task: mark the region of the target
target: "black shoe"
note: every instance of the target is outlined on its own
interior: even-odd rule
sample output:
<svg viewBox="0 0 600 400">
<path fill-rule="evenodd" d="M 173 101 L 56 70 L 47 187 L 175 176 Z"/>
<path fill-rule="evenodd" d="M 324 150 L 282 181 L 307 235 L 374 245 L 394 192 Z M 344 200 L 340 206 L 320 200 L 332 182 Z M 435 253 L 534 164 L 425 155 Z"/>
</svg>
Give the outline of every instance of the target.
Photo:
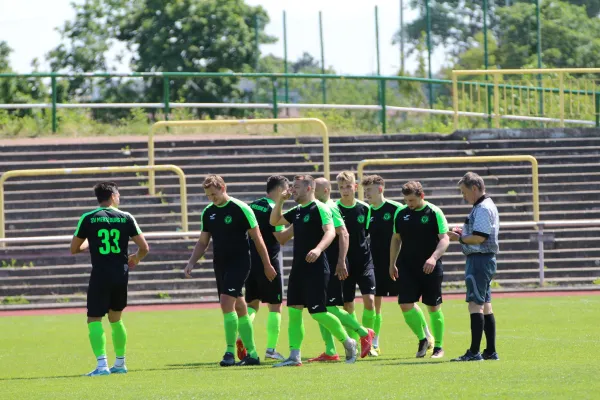
<svg viewBox="0 0 600 400">
<path fill-rule="evenodd" d="M 424 339 L 419 341 L 418 350 L 416 354 L 416 358 L 421 358 L 425 357 L 429 344 L 428 340 L 426 339 Z"/>
<path fill-rule="evenodd" d="M 440 347 L 434 347 L 433 352 L 431 356 L 431 358 L 440 358 L 444 357 L 444 350 Z"/>
<path fill-rule="evenodd" d="M 223 357 L 223 358 L 220 362 L 220 366 L 224 367 L 233 366 L 235 365 L 235 358 L 232 352 L 226 352 Z"/>
<path fill-rule="evenodd" d="M 490 352 L 486 350 L 484 350 L 482 354 L 483 359 L 486 360 L 493 360 L 497 361 L 501 359 L 499 357 L 498 354 L 494 351 L 495 352 Z"/>
<path fill-rule="evenodd" d="M 259 357 L 255 358 L 254 358 L 249 355 L 248 354 L 245 358 L 236 364 L 234 365 L 239 366 L 255 366 L 260 365 L 260 361 Z"/>
<path fill-rule="evenodd" d="M 470 349 L 469 348 L 464 355 L 457 358 L 450 360 L 453 361 L 483 361 L 483 357 L 482 356 L 479 352 L 475 354 L 470 351 Z"/>
</svg>

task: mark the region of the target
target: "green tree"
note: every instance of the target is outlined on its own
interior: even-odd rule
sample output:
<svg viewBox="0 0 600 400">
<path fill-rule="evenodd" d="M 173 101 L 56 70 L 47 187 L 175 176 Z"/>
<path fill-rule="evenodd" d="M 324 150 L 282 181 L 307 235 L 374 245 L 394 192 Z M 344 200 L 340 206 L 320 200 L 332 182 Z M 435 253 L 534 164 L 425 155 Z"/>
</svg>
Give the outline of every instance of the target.
<svg viewBox="0 0 600 400">
<path fill-rule="evenodd" d="M 600 63 L 600 19 L 596 17 L 589 17 L 585 7 L 573 5 L 562 1 L 547 1 L 542 4 L 541 10 L 542 32 L 542 58 L 544 66 L 557 68 L 580 67 L 597 67 Z M 497 59 L 502 68 L 512 68 L 533 67 L 537 65 L 537 41 L 535 29 L 530 29 L 531 25 L 535 26 L 535 4 L 519 3 L 511 7 L 502 8 L 498 12 L 500 23 L 499 29 L 502 33 L 498 40 Z"/>
<path fill-rule="evenodd" d="M 483 30 L 483 0 L 430 0 L 430 11 L 432 26 L 432 44 L 434 48 L 441 46 L 445 47 L 455 62 L 460 55 L 479 43 L 475 35 Z M 488 0 L 488 27 L 490 35 L 494 35 L 499 43 L 504 40 L 512 40 L 513 36 L 506 36 L 506 29 L 519 31 L 518 45 L 523 46 L 524 39 L 527 39 L 527 47 L 536 46 L 535 0 Z M 427 31 L 425 0 L 412 0 L 410 4 L 411 8 L 418 10 L 419 16 L 405 27 L 405 36 L 409 44 L 409 51 L 414 51 L 422 33 Z M 581 6 L 586 21 L 600 15 L 600 0 L 539 0 L 543 9 L 553 8 L 562 9 L 566 6 Z M 543 26 L 544 48 L 547 38 L 555 39 L 553 31 L 547 31 L 548 27 L 545 18 L 554 18 L 553 13 L 542 12 Z M 398 31 L 393 38 L 393 42 L 397 43 L 400 37 Z M 574 19 L 566 26 L 577 25 L 579 20 Z M 516 18 L 520 12 L 527 12 L 520 18 Z M 508 20 L 504 20 L 508 14 L 515 17 Z M 569 14 L 580 16 L 581 12 Z M 524 48 L 514 50 L 523 52 Z M 555 40 L 561 40 L 559 35 Z"/>
<path fill-rule="evenodd" d="M 77 72 L 104 71 L 109 69 L 108 52 L 115 43 L 123 42 L 131 55 L 129 64 L 135 72 L 214 72 L 247 70 L 255 65 L 260 55 L 255 48 L 254 20 L 259 18 L 259 43 L 270 43 L 276 40 L 264 33 L 264 25 L 270 21 L 266 12 L 261 6 L 253 7 L 240 0 L 85 0 L 84 4 L 74 4 L 76 15 L 75 20 L 66 22 L 60 31 L 64 42 L 47 55 L 54 71 Z M 206 78 L 195 80 L 181 78 L 171 80 L 171 98 L 197 102 L 219 102 L 238 98 L 237 79 L 229 78 Z M 162 101 L 163 85 L 162 77 L 145 79 L 144 98 L 148 101 Z M 109 92 L 118 99 L 132 97 L 130 88 L 114 89 L 114 81 L 96 82 L 102 92 Z M 70 80 L 69 95 L 90 95 L 92 86 L 82 78 Z"/>
</svg>

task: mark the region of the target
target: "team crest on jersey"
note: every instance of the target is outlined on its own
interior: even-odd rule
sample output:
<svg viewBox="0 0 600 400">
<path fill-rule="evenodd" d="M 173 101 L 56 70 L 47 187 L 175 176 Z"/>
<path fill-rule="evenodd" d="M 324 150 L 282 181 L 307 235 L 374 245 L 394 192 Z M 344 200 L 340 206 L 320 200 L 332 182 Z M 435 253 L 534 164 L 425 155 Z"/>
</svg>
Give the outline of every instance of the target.
<svg viewBox="0 0 600 400">
<path fill-rule="evenodd" d="M 429 221 L 429 217 L 426 215 L 424 215 L 421 219 L 421 223 L 424 224 L 425 224 Z"/>
<path fill-rule="evenodd" d="M 391 214 L 389 213 L 385 213 L 383 217 L 384 220 L 387 221 L 391 219 Z"/>
<path fill-rule="evenodd" d="M 232 217 L 229 215 L 227 215 L 224 220 L 225 224 L 230 224 L 232 221 Z"/>
<path fill-rule="evenodd" d="M 361 224 L 365 222 L 365 216 L 363 215 L 359 215 L 357 218 L 358 223 L 360 223 Z"/>
<path fill-rule="evenodd" d="M 303 220 L 306 224 L 310 219 L 310 215 L 308 213 L 303 219 Z"/>
</svg>

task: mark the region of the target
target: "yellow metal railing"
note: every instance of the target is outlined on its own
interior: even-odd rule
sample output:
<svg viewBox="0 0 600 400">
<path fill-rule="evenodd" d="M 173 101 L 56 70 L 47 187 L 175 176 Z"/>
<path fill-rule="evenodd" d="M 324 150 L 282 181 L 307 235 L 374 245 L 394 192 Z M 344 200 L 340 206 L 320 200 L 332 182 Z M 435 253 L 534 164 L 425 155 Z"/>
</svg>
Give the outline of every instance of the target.
<svg viewBox="0 0 600 400">
<path fill-rule="evenodd" d="M 452 83 L 454 128 L 459 129 L 459 115 L 476 116 L 488 115 L 493 120 L 495 128 L 500 128 L 501 119 L 522 120 L 556 123 L 562 128 L 567 123 L 577 123 L 588 122 L 592 125 L 595 118 L 597 126 L 599 115 L 599 103 L 596 79 L 588 75 L 600 73 L 600 68 L 570 68 L 568 69 L 536 69 L 458 70 L 452 71 Z M 474 82 L 459 82 L 459 76 L 493 76 L 492 82 L 486 81 L 478 85 Z M 515 77 L 528 75 L 530 79 L 503 79 L 507 76 Z M 571 74 L 585 75 L 581 78 L 575 78 Z"/>
<path fill-rule="evenodd" d="M 357 175 L 360 183 L 362 182 L 364 173 L 364 167 L 372 165 L 413 165 L 455 163 L 479 163 L 520 162 L 527 162 L 531 164 L 532 172 L 533 217 L 535 222 L 540 221 L 539 186 L 538 163 L 534 156 L 526 155 L 513 155 L 511 156 L 492 156 L 470 157 L 447 157 L 425 158 L 384 159 L 372 159 L 362 160 L 358 165 Z M 364 201 L 364 189 L 361 183 L 359 186 L 359 199 Z"/>
<path fill-rule="evenodd" d="M 181 221 L 183 231 L 188 231 L 188 218 L 186 178 L 184 172 L 178 167 L 174 165 L 152 165 L 148 166 L 134 166 L 112 167 L 69 168 L 45 169 L 15 170 L 8 171 L 2 174 L 0 178 L 0 238 L 5 238 L 5 213 L 4 184 L 8 179 L 18 177 L 31 177 L 40 176 L 63 175 L 104 174 L 130 172 L 172 171 L 178 175 L 180 184 L 180 189 Z"/>
<path fill-rule="evenodd" d="M 155 162 L 155 154 L 154 139 L 155 133 L 159 128 L 168 127 L 220 126 L 247 125 L 267 125 L 300 124 L 312 124 L 316 125 L 322 137 L 323 143 L 323 157 L 324 175 L 328 180 L 330 176 L 329 136 L 327 127 L 324 122 L 316 118 L 286 118 L 282 119 L 262 119 L 240 120 L 208 120 L 186 121 L 161 121 L 152 125 L 149 135 L 148 144 L 148 157 L 149 165 L 153 166 Z M 155 195 L 155 176 L 154 171 L 149 171 L 149 194 Z"/>
</svg>

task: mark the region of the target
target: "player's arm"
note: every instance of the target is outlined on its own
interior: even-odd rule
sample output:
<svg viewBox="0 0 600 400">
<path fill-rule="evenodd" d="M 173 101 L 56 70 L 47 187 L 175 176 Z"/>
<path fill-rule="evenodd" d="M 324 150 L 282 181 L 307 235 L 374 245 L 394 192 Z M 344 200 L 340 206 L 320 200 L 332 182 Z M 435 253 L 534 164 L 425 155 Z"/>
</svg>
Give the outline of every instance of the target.
<svg viewBox="0 0 600 400">
<path fill-rule="evenodd" d="M 391 279 L 395 281 L 398 276 L 398 270 L 396 266 L 396 261 L 399 255 L 401 247 L 402 242 L 401 237 L 399 233 L 395 233 L 391 238 L 390 247 L 390 257 L 389 272 Z"/>
<path fill-rule="evenodd" d="M 436 208 L 434 208 L 438 230 L 438 237 L 439 241 L 433 253 L 423 266 L 423 270 L 425 274 L 429 274 L 433 272 L 436 266 L 437 262 L 443 255 L 446 251 L 449 245 L 450 241 L 448 234 L 448 225 L 445 217 L 442 211 Z"/>
<path fill-rule="evenodd" d="M 335 275 L 341 280 L 345 280 L 348 276 L 348 270 L 346 266 L 346 259 L 349 246 L 349 234 L 345 226 L 341 226 L 334 229 L 338 237 L 339 253 L 337 262 Z"/>
<path fill-rule="evenodd" d="M 269 255 L 265 244 L 259 229 L 257 225 L 247 231 L 249 235 L 254 242 L 257 251 L 260 257 L 263 264 L 265 275 L 270 282 L 277 276 L 277 272 L 271 264 Z"/>
<path fill-rule="evenodd" d="M 139 234 L 132 237 L 131 238 L 138 248 L 137 253 L 129 255 L 128 260 L 128 266 L 133 269 L 140 261 L 146 257 L 149 252 L 149 246 L 143 234 Z"/>
<path fill-rule="evenodd" d="M 287 191 L 282 192 L 281 197 L 277 198 L 275 204 L 271 210 L 270 219 L 270 225 L 275 226 L 285 225 L 289 223 L 284 216 L 283 211 L 283 205 L 291 196 L 291 192 Z"/>
<path fill-rule="evenodd" d="M 450 239 L 447 233 L 438 234 L 439 241 L 437 245 L 435 250 L 431 256 L 425 263 L 423 269 L 424 273 L 428 274 L 432 273 L 435 268 L 437 262 L 443 255 L 446 251 L 450 243 Z"/>
<path fill-rule="evenodd" d="M 290 225 L 290 226 L 280 231 L 277 231 L 273 232 L 273 234 L 277 241 L 282 245 L 283 245 L 289 241 L 294 235 L 293 225 Z"/>
<path fill-rule="evenodd" d="M 88 224 L 85 214 L 79 220 L 77 227 L 72 239 L 70 247 L 70 252 L 74 255 L 86 251 L 89 247 L 89 243 L 87 239 L 88 233 L 87 235 Z"/>
<path fill-rule="evenodd" d="M 336 233 L 332 223 L 328 223 L 322 226 L 324 234 L 321 240 L 318 245 L 307 254 L 306 259 L 307 262 L 312 263 L 316 261 L 320 257 L 322 253 L 332 242 L 335 238 Z"/>
<path fill-rule="evenodd" d="M 211 237 L 211 233 L 204 231 L 202 231 L 198 241 L 195 246 L 187 265 L 184 270 L 186 278 L 191 278 L 191 272 L 195 265 L 205 253 L 207 249 L 210 242 Z"/>
<path fill-rule="evenodd" d="M 83 239 L 76 236 L 73 236 L 71 243 L 70 250 L 73 255 L 86 251 L 89 247 L 89 243 L 87 239 Z"/>
</svg>

